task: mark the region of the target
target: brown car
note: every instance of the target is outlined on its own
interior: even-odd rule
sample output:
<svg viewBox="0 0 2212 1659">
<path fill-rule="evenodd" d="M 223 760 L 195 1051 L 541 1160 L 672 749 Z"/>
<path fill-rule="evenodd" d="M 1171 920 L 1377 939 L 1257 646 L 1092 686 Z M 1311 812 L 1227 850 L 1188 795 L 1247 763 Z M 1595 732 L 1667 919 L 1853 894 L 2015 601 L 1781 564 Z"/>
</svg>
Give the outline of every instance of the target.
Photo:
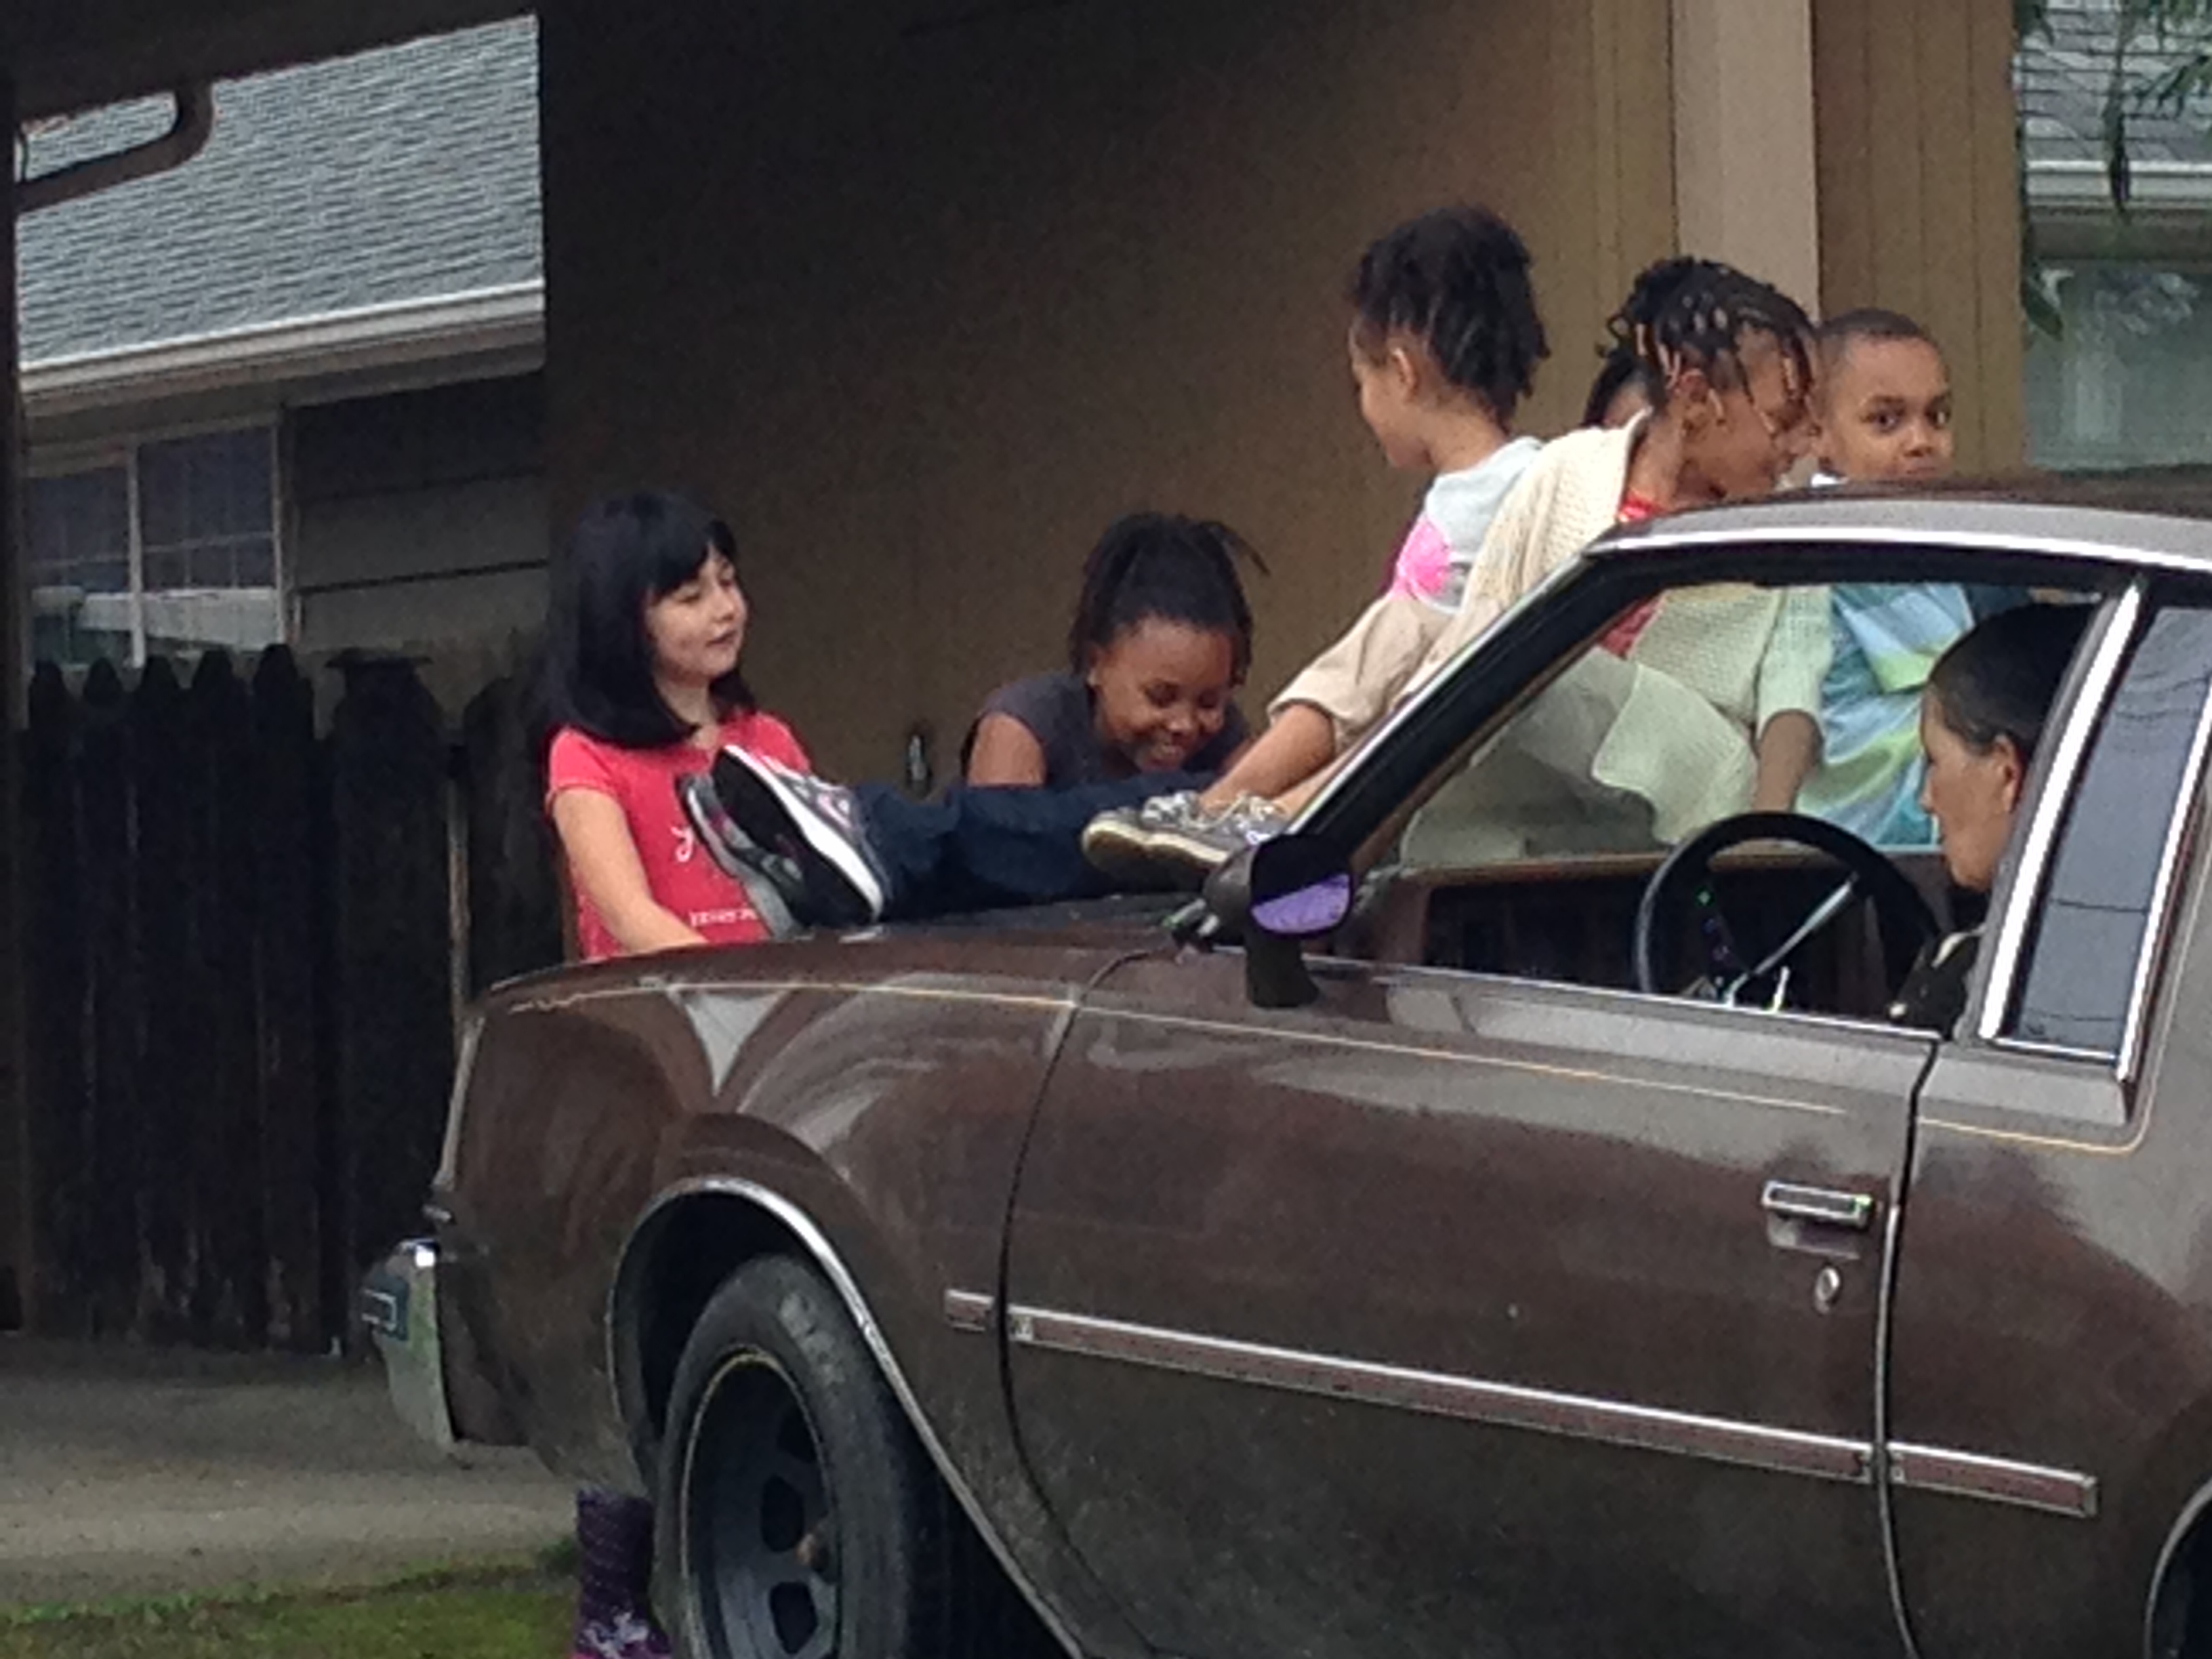
<svg viewBox="0 0 2212 1659">
<path fill-rule="evenodd" d="M 436 1437 L 526 1442 L 576 1480 L 658 1493 L 672 1621 L 696 1655 L 866 1659 L 1056 1650 L 1106 1659 L 1460 1659 L 1460 1656 L 2212 1656 L 2212 929 L 2201 827 L 2212 697 L 2212 537 L 2185 486 L 2141 478 L 2092 491 L 1806 498 L 1676 519 L 1613 538 L 1531 596 L 1379 732 L 1289 836 L 1224 868 L 1200 903 L 1128 901 L 571 970 L 502 988 L 472 1023 L 433 1206 L 437 1237 L 407 1246 L 368 1291 L 403 1409 Z M 1589 724 L 1577 688 L 1607 625 L 1654 598 L 1717 607 L 1825 605 L 1837 583 L 1913 583 L 1959 605 L 2081 602 L 2093 607 L 1992 895 L 1954 893 L 1927 846 L 1880 851 L 1800 818 L 1705 817 L 1672 834 L 1569 763 Z M 1966 1015 L 1943 1035 L 1890 1024 L 1888 1001 L 1930 932 L 1981 925 Z M 1676 814 L 1726 794 L 1686 760 L 1656 771 Z M 1814 683 L 1852 647 L 1839 623 L 1830 647 L 1787 665 Z"/>
</svg>

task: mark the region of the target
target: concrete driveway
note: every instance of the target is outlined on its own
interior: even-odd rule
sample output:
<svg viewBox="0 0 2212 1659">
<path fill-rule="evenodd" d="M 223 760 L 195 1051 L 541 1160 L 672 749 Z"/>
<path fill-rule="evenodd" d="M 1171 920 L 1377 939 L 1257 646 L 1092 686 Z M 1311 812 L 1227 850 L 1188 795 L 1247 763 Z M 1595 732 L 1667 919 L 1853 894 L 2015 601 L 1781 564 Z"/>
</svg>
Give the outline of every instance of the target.
<svg viewBox="0 0 2212 1659">
<path fill-rule="evenodd" d="M 446 1462 L 414 1439 L 389 1410 L 377 1365 L 289 1358 L 206 1355 L 100 1346 L 58 1345 L 0 1336 L 0 1604 L 83 1601 L 243 1584 L 357 1582 L 416 1566 L 531 1552 L 559 1539 L 571 1524 L 571 1494 L 526 1451 L 471 1450 L 466 1468 Z"/>
</svg>

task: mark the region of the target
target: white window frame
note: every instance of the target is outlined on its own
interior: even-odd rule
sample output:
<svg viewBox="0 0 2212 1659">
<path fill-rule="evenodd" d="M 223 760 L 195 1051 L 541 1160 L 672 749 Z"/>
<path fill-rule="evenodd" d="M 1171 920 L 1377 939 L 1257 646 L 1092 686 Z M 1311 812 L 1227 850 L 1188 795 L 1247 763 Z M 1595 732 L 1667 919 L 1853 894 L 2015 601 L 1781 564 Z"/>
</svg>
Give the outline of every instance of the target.
<svg viewBox="0 0 2212 1659">
<path fill-rule="evenodd" d="M 24 471 L 27 480 L 55 479 L 119 467 L 125 478 L 129 578 L 133 605 L 130 668 L 142 669 L 148 659 L 144 603 L 146 591 L 139 457 L 144 447 L 179 440 L 258 431 L 264 433 L 269 448 L 270 515 L 273 585 L 284 643 L 297 632 L 289 569 L 289 504 L 286 484 L 281 412 L 272 411 L 262 415 L 132 429 L 93 440 L 52 444 L 33 451 Z M 32 563 L 27 544 L 18 585 L 19 650 L 27 674 L 33 663 Z M 64 672 L 82 672 L 76 665 Z"/>
</svg>

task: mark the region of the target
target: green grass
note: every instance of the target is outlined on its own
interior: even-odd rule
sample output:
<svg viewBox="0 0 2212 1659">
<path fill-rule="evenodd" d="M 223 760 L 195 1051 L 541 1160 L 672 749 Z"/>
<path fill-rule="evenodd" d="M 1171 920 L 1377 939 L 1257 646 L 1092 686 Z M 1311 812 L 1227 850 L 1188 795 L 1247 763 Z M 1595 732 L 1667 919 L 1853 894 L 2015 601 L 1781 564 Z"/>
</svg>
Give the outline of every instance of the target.
<svg viewBox="0 0 2212 1659">
<path fill-rule="evenodd" d="M 531 1563 L 431 1571 L 368 1588 L 297 1591 L 239 1591 L 78 1607 L 42 1606 L 0 1611 L 0 1659 L 555 1659 L 566 1655 L 574 1580 L 556 1555 Z"/>
</svg>

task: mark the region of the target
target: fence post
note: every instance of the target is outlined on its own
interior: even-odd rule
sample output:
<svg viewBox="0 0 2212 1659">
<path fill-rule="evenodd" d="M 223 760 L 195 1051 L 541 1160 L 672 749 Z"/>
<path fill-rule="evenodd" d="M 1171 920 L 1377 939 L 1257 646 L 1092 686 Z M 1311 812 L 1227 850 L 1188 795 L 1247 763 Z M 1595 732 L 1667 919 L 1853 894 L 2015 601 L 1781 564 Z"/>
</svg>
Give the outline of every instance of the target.
<svg viewBox="0 0 2212 1659">
<path fill-rule="evenodd" d="M 233 1346 L 260 1344 L 267 1322 L 261 1123 L 253 952 L 259 899 L 254 860 L 252 714 L 249 696 L 228 652 L 212 649 L 201 657 L 186 696 L 199 875 L 193 886 L 196 998 L 192 1164 L 195 1257 L 192 1318 L 195 1332 Z"/>
<path fill-rule="evenodd" d="M 34 1270 L 28 1297 L 38 1328 L 52 1334 L 87 1335 L 94 1329 L 86 1280 L 92 1249 L 94 1143 L 87 1035 L 87 974 L 80 824 L 73 765 L 78 737 L 78 714 L 58 667 L 42 663 L 29 690 L 24 774 L 28 937 L 23 943 L 27 983 L 26 1060 Z"/>
<path fill-rule="evenodd" d="M 146 990 L 134 957 L 132 799 L 126 694 L 121 676 L 104 662 L 92 669 L 84 689 L 76 773 L 82 823 L 84 909 L 91 1009 L 89 1044 L 94 1130 L 93 1256 L 88 1265 L 95 1322 L 102 1334 L 127 1334 L 138 1316 L 142 1276 L 141 1177 L 143 1114 L 141 1012 Z"/>
<path fill-rule="evenodd" d="M 137 1187 L 141 1195 L 144 1272 L 138 1326 L 155 1340 L 176 1340 L 190 1335 L 192 1262 L 191 1186 L 185 1173 L 192 1168 L 192 1127 L 187 1117 L 195 1057 L 190 989 L 193 981 L 191 892 L 202 876 L 191 819 L 191 757 L 186 751 L 184 693 L 167 659 L 149 660 L 130 703 L 130 746 L 137 838 L 134 872 L 139 925 L 139 971 L 144 1024 Z"/>
<path fill-rule="evenodd" d="M 471 702 L 464 714 L 463 799 L 467 818 L 470 991 L 476 995 L 501 981 L 562 960 L 562 897 L 554 873 L 553 848 L 544 806 L 544 781 L 533 664 L 494 682 Z"/>
<path fill-rule="evenodd" d="M 254 778 L 251 816 L 260 896 L 254 945 L 258 1020 L 258 1087 L 263 1133 L 259 1169 L 267 1243 L 268 1339 L 272 1345 L 303 1352 L 319 1351 L 340 1333 L 328 1325 L 321 1292 L 324 1098 L 318 1061 L 319 934 L 321 919 L 316 864 L 317 780 L 312 689 L 289 651 L 280 646 L 264 653 L 252 679 Z"/>
<path fill-rule="evenodd" d="M 333 1012 L 339 1237 L 334 1259 L 348 1275 L 358 1275 L 395 1239 L 422 1229 L 421 1208 L 439 1158 L 453 1052 L 445 726 L 436 702 L 404 661 L 360 657 L 340 660 L 346 686 L 333 718 L 331 753 L 335 911 Z"/>
</svg>

